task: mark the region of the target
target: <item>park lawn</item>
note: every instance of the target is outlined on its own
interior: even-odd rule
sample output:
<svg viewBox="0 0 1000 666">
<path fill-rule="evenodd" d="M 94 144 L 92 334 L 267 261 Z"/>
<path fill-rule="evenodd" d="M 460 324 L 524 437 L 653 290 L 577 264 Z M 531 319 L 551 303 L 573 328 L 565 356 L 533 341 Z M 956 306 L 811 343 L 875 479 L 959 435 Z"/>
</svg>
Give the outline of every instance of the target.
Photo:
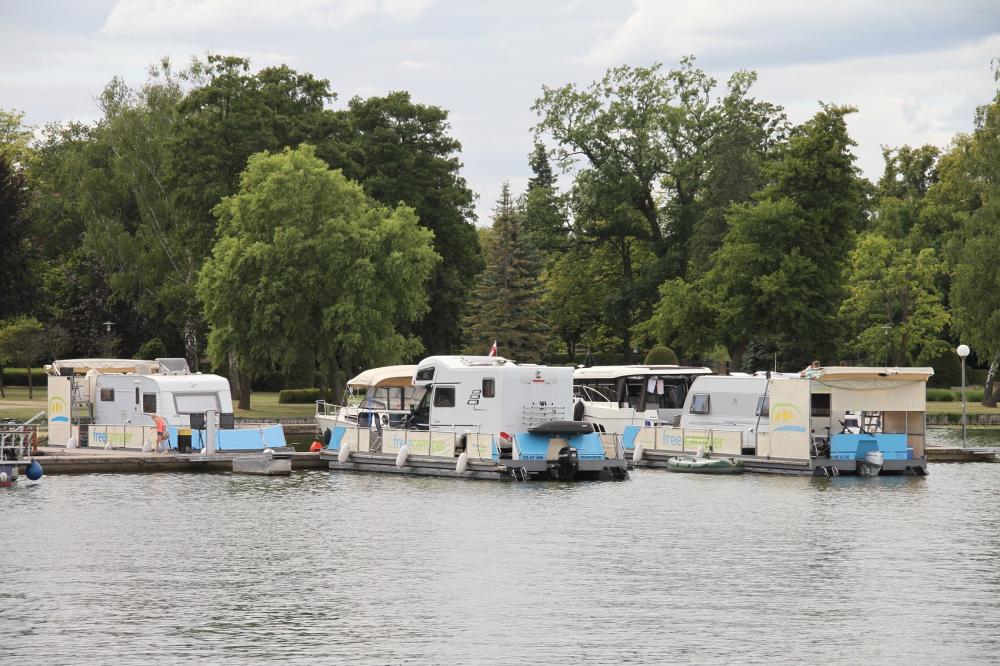
<svg viewBox="0 0 1000 666">
<path fill-rule="evenodd" d="M 275 419 L 280 418 L 309 418 L 315 414 L 315 404 L 278 404 L 278 392 L 256 392 L 251 395 L 251 410 L 235 410 L 236 417 L 243 418 Z M 47 409 L 47 392 L 45 388 L 35 388 L 33 400 L 28 400 L 28 387 L 14 386 L 5 387 L 6 398 L 0 398 L 0 420 L 10 419 L 25 420 Z"/>
<path fill-rule="evenodd" d="M 962 410 L 962 404 L 959 400 L 955 402 L 928 402 L 926 408 L 927 414 L 938 413 L 961 414 Z M 992 407 L 985 407 L 979 402 L 968 401 L 966 404 L 966 411 L 970 414 L 1000 414 L 1000 408 Z"/>
</svg>

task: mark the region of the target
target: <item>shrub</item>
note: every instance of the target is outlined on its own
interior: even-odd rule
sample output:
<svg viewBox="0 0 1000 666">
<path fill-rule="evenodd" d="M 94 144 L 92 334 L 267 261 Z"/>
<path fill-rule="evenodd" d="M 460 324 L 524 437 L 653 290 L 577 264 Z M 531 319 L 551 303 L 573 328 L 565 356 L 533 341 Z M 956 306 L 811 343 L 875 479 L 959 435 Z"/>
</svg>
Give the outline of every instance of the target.
<svg viewBox="0 0 1000 666">
<path fill-rule="evenodd" d="M 953 402 L 959 400 L 959 398 L 952 390 L 943 388 L 927 388 L 927 401 L 932 402 Z"/>
<path fill-rule="evenodd" d="M 3 382 L 5 386 L 28 386 L 27 374 L 27 370 L 23 368 L 14 368 L 8 367 L 3 369 Z M 46 375 L 43 369 L 39 368 L 32 368 L 32 383 L 34 387 L 45 387 L 47 383 Z"/>
<path fill-rule="evenodd" d="M 678 365 L 678 359 L 674 351 L 668 347 L 661 345 L 656 345 L 647 354 L 644 361 L 644 365 Z"/>
<path fill-rule="evenodd" d="M 311 403 L 321 399 L 321 390 L 318 388 L 304 388 L 302 389 L 284 389 L 279 392 L 278 403 L 283 404 L 295 403 L 298 404 Z M 329 399 L 328 395 L 325 399 Z"/>
<path fill-rule="evenodd" d="M 946 388 L 959 385 L 961 381 L 961 361 L 950 344 L 945 341 L 938 340 L 928 344 L 917 358 L 916 365 L 923 367 L 929 366 L 934 368 L 935 372 L 928 382 L 930 386 Z"/>
<path fill-rule="evenodd" d="M 154 337 L 142 344 L 134 358 L 138 359 L 153 360 L 157 358 L 166 358 L 168 353 L 165 345 L 160 338 Z"/>
</svg>

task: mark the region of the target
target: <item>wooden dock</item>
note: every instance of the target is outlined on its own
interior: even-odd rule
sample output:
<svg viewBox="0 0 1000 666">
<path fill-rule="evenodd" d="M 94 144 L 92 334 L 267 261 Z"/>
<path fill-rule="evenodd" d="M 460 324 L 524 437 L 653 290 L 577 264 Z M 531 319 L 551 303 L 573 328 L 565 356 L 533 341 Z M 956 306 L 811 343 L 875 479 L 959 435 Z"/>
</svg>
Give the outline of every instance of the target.
<svg viewBox="0 0 1000 666">
<path fill-rule="evenodd" d="M 948 447 L 928 446 L 925 450 L 928 463 L 959 462 L 995 462 L 998 449 L 994 447 Z"/>
<path fill-rule="evenodd" d="M 36 460 L 42 465 L 46 475 L 85 473 L 146 473 L 169 472 L 232 472 L 234 458 L 253 454 L 246 452 L 235 452 L 217 453 L 210 456 L 199 453 L 181 454 L 175 452 L 165 453 L 146 453 L 136 450 L 89 448 L 66 449 L 62 447 L 39 447 Z M 294 452 L 292 456 L 292 469 L 328 469 L 328 464 L 321 460 L 318 453 Z"/>
</svg>

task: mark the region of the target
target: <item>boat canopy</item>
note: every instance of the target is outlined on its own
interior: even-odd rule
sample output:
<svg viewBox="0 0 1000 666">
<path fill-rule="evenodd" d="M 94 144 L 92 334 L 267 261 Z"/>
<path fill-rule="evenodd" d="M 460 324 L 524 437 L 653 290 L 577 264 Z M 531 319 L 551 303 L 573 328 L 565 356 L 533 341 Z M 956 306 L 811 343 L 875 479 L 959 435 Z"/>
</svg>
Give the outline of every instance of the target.
<svg viewBox="0 0 1000 666">
<path fill-rule="evenodd" d="M 348 386 L 354 389 L 364 389 L 384 387 L 391 388 L 408 388 L 413 386 L 413 376 L 417 369 L 417 365 L 396 365 L 369 369 L 357 375 L 348 382 Z"/>
<path fill-rule="evenodd" d="M 838 409 L 864 411 L 903 411 L 922 412 L 926 410 L 926 381 L 935 372 L 931 367 L 902 368 L 854 367 L 816 368 L 811 379 L 831 394 L 832 404 Z"/>
<path fill-rule="evenodd" d="M 156 361 L 129 359 L 68 359 L 66 360 L 56 360 L 52 364 L 43 366 L 46 372 L 51 375 L 60 375 L 62 370 L 72 369 L 75 375 L 86 375 L 91 369 L 101 373 L 112 373 L 150 375 L 158 372 L 160 364 Z"/>
<path fill-rule="evenodd" d="M 887 381 L 921 381 L 926 382 L 934 373 L 934 369 L 930 367 L 855 367 L 834 366 L 816 368 L 811 378 L 825 381 L 864 380 Z"/>
</svg>

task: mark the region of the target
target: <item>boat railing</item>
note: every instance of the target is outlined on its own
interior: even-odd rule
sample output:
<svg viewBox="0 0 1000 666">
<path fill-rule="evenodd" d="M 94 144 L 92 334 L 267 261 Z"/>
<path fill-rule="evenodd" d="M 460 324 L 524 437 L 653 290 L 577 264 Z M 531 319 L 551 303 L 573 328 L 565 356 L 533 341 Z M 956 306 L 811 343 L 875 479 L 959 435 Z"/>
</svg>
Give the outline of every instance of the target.
<svg viewBox="0 0 1000 666">
<path fill-rule="evenodd" d="M 316 415 L 323 416 L 337 416 L 341 408 L 341 405 L 335 405 L 324 400 L 316 400 Z"/>
<path fill-rule="evenodd" d="M 0 460 L 9 461 L 25 460 L 30 458 L 32 454 L 37 448 L 37 440 L 38 426 L 34 424 L 28 425 L 21 423 L 0 424 Z"/>
</svg>

